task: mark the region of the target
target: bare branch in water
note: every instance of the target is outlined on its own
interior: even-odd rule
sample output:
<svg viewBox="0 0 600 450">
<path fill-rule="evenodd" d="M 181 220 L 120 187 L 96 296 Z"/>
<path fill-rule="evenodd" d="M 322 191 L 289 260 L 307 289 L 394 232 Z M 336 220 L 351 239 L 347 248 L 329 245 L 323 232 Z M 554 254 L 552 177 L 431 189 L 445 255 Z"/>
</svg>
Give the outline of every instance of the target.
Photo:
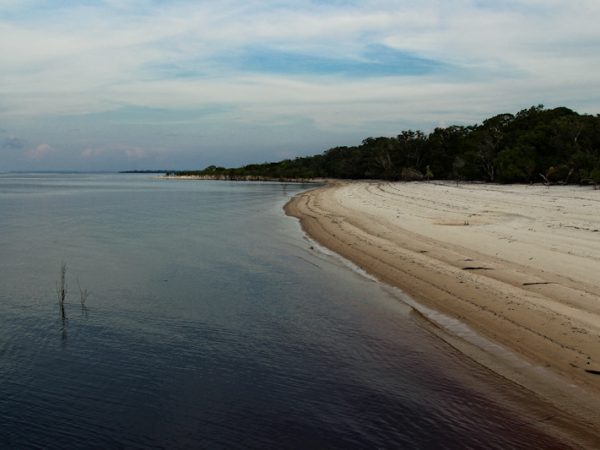
<svg viewBox="0 0 600 450">
<path fill-rule="evenodd" d="M 90 293 L 86 287 L 86 289 L 82 289 L 78 279 L 77 278 L 77 282 L 80 293 L 80 302 L 82 306 L 85 306 L 85 304 Z"/>
<path fill-rule="evenodd" d="M 61 262 L 60 277 L 59 281 L 56 286 L 56 290 L 59 302 L 63 306 L 66 298 L 67 291 L 66 276 L 67 266 L 65 262 Z"/>
<path fill-rule="evenodd" d="M 66 315 L 64 305 L 67 293 L 66 275 L 67 269 L 67 265 L 64 261 L 61 262 L 60 275 L 59 281 L 56 286 L 56 290 L 58 298 L 60 310 L 62 320 L 64 325 L 66 319 Z"/>
</svg>

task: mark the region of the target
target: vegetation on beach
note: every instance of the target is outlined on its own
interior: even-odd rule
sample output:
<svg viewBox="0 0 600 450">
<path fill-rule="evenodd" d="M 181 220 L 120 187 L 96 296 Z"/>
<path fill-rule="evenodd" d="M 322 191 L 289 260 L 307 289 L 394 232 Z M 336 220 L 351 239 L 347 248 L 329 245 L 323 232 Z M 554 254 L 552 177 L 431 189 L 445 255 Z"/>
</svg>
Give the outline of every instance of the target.
<svg viewBox="0 0 600 450">
<path fill-rule="evenodd" d="M 395 137 L 369 137 L 357 146 L 332 148 L 318 155 L 260 164 L 252 164 L 237 168 L 229 168 L 210 166 L 202 170 L 170 172 L 169 175 L 192 176 L 228 179 L 299 179 L 322 178 L 405 180 L 437 179 L 481 181 L 495 182 L 600 183 L 600 115 L 579 114 L 565 107 L 547 109 L 541 105 L 520 111 L 516 114 L 499 114 L 476 125 L 440 127 L 428 134 L 414 130 L 403 131 Z"/>
</svg>

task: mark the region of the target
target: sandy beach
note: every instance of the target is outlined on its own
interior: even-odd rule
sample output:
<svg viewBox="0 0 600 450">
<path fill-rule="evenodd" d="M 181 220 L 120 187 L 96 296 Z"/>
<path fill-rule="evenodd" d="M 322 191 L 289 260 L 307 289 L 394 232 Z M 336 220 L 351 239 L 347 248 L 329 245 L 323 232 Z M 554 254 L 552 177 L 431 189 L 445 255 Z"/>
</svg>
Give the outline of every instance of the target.
<svg viewBox="0 0 600 450">
<path fill-rule="evenodd" d="M 306 233 L 316 241 L 351 261 L 380 280 L 398 288 L 424 307 L 465 324 L 484 340 L 464 338 L 438 320 L 439 332 L 444 339 L 473 359 L 532 392 L 534 396 L 549 402 L 589 432 L 587 443 L 594 442 L 594 435 L 600 431 L 600 191 L 578 186 L 542 186 L 433 183 L 338 182 L 297 195 L 285 208 L 288 214 L 299 218 Z"/>
</svg>

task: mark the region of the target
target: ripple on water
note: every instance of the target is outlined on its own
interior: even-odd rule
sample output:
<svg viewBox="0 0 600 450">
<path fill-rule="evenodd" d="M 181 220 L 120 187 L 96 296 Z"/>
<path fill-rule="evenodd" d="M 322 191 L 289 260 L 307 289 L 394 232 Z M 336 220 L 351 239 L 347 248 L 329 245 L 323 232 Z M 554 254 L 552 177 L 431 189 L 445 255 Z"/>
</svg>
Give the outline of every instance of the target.
<svg viewBox="0 0 600 450">
<path fill-rule="evenodd" d="M 149 177 L 91 175 L 0 180 L 0 204 L 0 278 L 0 447 L 24 448 L 526 448 L 531 440 L 549 448 L 556 441 L 527 424 L 529 418 L 504 402 L 502 385 L 489 385 L 487 374 L 462 359 L 410 317 L 409 310 L 376 284 L 354 274 L 329 257 L 309 251 L 296 223 L 274 207 L 302 187 L 261 184 L 166 182 Z M 54 288 L 61 259 L 68 263 L 70 294 L 65 327 L 59 317 Z M 79 304 L 78 282 L 91 292 L 85 311 Z"/>
</svg>

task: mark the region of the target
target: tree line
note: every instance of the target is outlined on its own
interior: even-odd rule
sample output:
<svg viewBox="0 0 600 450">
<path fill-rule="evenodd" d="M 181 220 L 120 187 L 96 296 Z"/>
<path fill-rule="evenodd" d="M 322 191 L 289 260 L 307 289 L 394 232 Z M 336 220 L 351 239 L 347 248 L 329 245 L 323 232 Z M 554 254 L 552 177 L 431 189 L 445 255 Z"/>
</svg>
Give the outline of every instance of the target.
<svg viewBox="0 0 600 450">
<path fill-rule="evenodd" d="M 403 131 L 395 137 L 369 137 L 357 146 L 332 148 L 318 155 L 260 164 L 252 164 L 237 168 L 229 168 L 210 166 L 200 171 L 182 171 L 171 173 L 175 175 L 192 175 L 230 179 L 248 178 L 289 179 L 325 178 L 407 180 L 437 179 L 513 183 L 600 183 L 600 115 L 579 114 L 565 107 L 547 109 L 540 105 L 516 113 L 499 114 L 476 125 L 439 127 L 428 134 L 414 130 Z"/>
</svg>

